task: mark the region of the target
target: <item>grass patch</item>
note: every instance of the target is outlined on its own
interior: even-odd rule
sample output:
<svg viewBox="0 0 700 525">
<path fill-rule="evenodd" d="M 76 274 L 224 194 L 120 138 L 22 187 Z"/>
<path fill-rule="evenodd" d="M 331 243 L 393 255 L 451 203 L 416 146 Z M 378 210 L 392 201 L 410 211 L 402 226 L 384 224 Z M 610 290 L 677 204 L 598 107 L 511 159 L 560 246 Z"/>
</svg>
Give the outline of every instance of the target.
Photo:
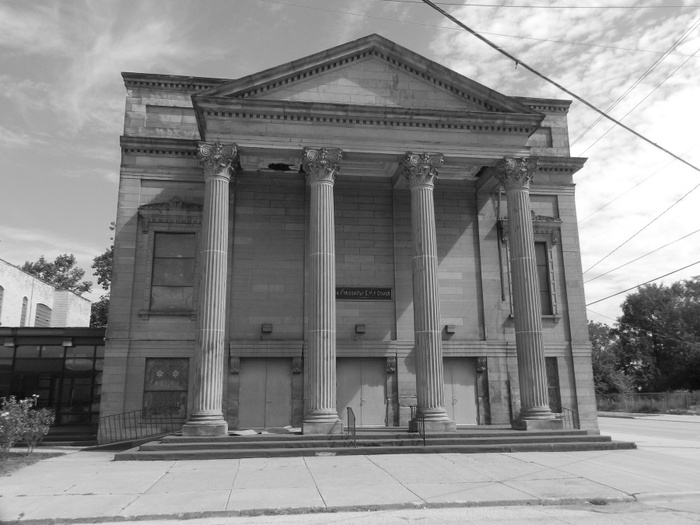
<svg viewBox="0 0 700 525">
<path fill-rule="evenodd" d="M 10 453 L 6 459 L 0 461 L 0 476 L 6 476 L 21 469 L 31 465 L 42 460 L 63 455 L 59 453 L 35 453 L 28 455 L 23 452 L 21 453 Z"/>
</svg>

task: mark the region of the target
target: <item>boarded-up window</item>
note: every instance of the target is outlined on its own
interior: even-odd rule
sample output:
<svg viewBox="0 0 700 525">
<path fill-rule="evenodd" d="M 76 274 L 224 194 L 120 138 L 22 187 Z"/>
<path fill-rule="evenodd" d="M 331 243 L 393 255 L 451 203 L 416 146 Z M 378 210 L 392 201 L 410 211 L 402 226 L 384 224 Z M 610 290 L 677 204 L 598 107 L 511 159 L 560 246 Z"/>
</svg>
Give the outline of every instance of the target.
<svg viewBox="0 0 700 525">
<path fill-rule="evenodd" d="M 546 242 L 536 242 L 535 247 L 537 270 L 539 286 L 539 291 L 543 316 L 544 315 L 553 315 L 551 291 L 549 276 L 549 266 L 547 246 Z"/>
<path fill-rule="evenodd" d="M 20 322 L 20 327 L 22 327 L 26 326 L 26 322 L 28 303 L 28 298 L 24 296 L 22 303 L 21 315 Z"/>
<path fill-rule="evenodd" d="M 155 232 L 150 309 L 154 311 L 173 312 L 193 311 L 194 305 L 195 237 L 195 233 L 177 233 Z"/>
<path fill-rule="evenodd" d="M 52 309 L 45 305 L 46 304 L 38 303 L 36 309 L 34 325 L 36 327 L 51 327 L 51 321 Z"/>
<path fill-rule="evenodd" d="M 189 367 L 189 360 L 185 358 L 148 358 L 146 362 L 143 408 L 144 417 L 152 417 L 162 415 L 171 415 L 175 417 L 185 417 L 186 413 Z"/>
</svg>

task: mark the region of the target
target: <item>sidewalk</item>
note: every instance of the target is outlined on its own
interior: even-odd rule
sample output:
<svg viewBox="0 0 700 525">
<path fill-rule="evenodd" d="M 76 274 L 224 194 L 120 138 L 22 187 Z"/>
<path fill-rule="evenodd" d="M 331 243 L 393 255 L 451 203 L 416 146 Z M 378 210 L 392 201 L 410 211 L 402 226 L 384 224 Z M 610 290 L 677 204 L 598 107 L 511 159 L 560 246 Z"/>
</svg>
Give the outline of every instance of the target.
<svg viewBox="0 0 700 525">
<path fill-rule="evenodd" d="M 109 521 L 128 519 L 184 518 L 335 511 L 436 507 L 528 505 L 646 500 L 675 497 L 700 498 L 700 463 L 644 450 L 555 453 L 447 454 L 358 456 L 163 462 L 113 462 L 113 452 L 73 451 L 63 456 L 47 459 L 0 479 L 0 522 L 5 523 L 27 523 Z"/>
</svg>

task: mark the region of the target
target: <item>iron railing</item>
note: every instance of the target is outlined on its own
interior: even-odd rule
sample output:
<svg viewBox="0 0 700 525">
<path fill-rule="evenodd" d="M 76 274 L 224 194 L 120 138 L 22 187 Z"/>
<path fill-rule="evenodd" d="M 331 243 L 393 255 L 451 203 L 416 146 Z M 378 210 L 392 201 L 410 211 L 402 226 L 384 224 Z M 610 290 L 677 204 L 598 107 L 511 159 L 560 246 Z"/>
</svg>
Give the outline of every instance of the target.
<svg viewBox="0 0 700 525">
<path fill-rule="evenodd" d="M 580 427 L 578 420 L 577 415 L 575 411 L 569 408 L 559 405 L 560 406 L 556 406 L 551 407 L 552 411 L 559 416 L 559 418 L 563 420 L 563 425 L 565 429 L 579 429 Z"/>
<path fill-rule="evenodd" d="M 357 447 L 356 438 L 356 417 L 352 408 L 347 406 L 347 408 L 348 435 L 351 436 L 352 442 L 354 447 Z"/>
<path fill-rule="evenodd" d="M 411 420 L 414 424 L 416 430 L 423 441 L 423 446 L 426 446 L 425 417 L 422 413 L 420 415 L 418 412 L 417 406 L 411 406 Z"/>
<path fill-rule="evenodd" d="M 132 441 L 174 433 L 182 424 L 182 407 L 176 404 L 175 406 L 157 407 L 101 417 L 99 421 L 98 434 L 98 445 L 103 445 L 120 442 Z"/>
</svg>

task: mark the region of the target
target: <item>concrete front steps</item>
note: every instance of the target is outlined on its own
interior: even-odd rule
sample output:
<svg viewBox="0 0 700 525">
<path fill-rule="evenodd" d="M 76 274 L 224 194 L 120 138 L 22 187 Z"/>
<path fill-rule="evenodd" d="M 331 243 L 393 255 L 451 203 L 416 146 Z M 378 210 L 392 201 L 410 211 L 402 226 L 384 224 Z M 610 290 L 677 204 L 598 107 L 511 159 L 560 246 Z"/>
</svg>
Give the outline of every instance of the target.
<svg viewBox="0 0 700 525">
<path fill-rule="evenodd" d="M 123 461 L 136 460 L 167 460 L 230 459 L 264 457 L 324 456 L 343 455 L 446 453 L 492 453 L 538 451 L 554 452 L 561 451 L 608 450 L 637 448 L 633 443 L 611 441 L 610 437 L 593 434 L 583 430 L 529 431 L 519 431 L 504 427 L 481 427 L 477 429 L 461 429 L 454 433 L 428 433 L 424 444 L 421 436 L 403 429 L 358 429 L 355 442 L 349 434 L 325 436 L 275 433 L 239 436 L 232 435 L 216 438 L 199 438 L 171 435 L 116 454 L 114 459 Z"/>
</svg>

